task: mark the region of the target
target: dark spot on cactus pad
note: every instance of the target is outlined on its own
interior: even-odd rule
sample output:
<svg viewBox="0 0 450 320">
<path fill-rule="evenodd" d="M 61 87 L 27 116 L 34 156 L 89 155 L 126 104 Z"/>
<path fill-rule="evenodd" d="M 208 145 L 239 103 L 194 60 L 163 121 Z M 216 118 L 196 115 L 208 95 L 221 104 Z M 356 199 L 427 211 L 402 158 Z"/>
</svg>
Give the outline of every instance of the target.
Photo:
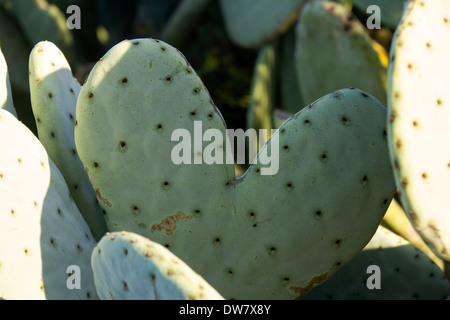
<svg viewBox="0 0 450 320">
<path fill-rule="evenodd" d="M 18 163 L 21 164 L 22 164 L 23 160 L 20 158 L 18 158 Z"/>
<path fill-rule="evenodd" d="M 213 113 L 209 113 L 208 115 L 208 119 L 211 120 L 213 117 Z"/>
<path fill-rule="evenodd" d="M 300 299 L 314 287 L 320 284 L 326 280 L 328 275 L 328 272 L 327 272 L 323 274 L 315 277 L 311 279 L 305 287 L 297 287 L 293 286 L 288 289 L 292 290 L 295 294 L 299 294 L 296 298 L 296 300 Z"/>
<path fill-rule="evenodd" d="M 443 20 L 445 24 L 449 24 L 450 20 L 449 18 L 445 17 L 444 16 Z"/>
<path fill-rule="evenodd" d="M 399 138 L 396 142 L 396 145 L 399 150 L 402 146 L 402 142 Z"/>
<path fill-rule="evenodd" d="M 76 149 L 72 149 L 72 153 L 75 157 L 77 154 L 77 153 Z"/>
<path fill-rule="evenodd" d="M 30 250 L 27 248 L 25 248 L 24 251 L 25 255 L 29 255 L 30 254 Z"/>
<path fill-rule="evenodd" d="M 135 205 L 132 206 L 132 211 L 134 215 L 140 214 L 139 213 L 139 208 Z"/>
<path fill-rule="evenodd" d="M 165 78 L 166 82 L 172 82 L 173 78 L 172 76 L 168 76 Z"/>
<path fill-rule="evenodd" d="M 88 93 L 88 98 L 91 99 L 93 98 L 94 94 L 91 92 Z"/>
<path fill-rule="evenodd" d="M 283 279 L 283 283 L 286 284 L 290 281 L 290 278 L 288 277 L 284 277 Z"/>
<path fill-rule="evenodd" d="M 12 209 L 10 211 L 11 215 L 13 215 L 14 216 L 16 212 L 14 211 L 16 210 Z"/>
<path fill-rule="evenodd" d="M 232 183 L 231 181 L 227 181 L 225 185 L 227 188 L 231 187 Z"/>
<path fill-rule="evenodd" d="M 321 157 L 320 157 L 322 162 L 326 163 L 328 159 L 327 152 L 323 152 L 321 155 Z"/>
<path fill-rule="evenodd" d="M 362 96 L 366 98 L 370 96 L 369 95 L 365 93 L 361 93 Z"/>
<path fill-rule="evenodd" d="M 385 206 L 388 202 L 388 200 L 386 197 L 383 201 L 383 203 Z"/>
<path fill-rule="evenodd" d="M 366 183 L 367 181 L 368 183 L 368 178 L 366 174 L 362 179 L 362 182 Z"/>
<path fill-rule="evenodd" d="M 427 48 L 431 48 L 432 46 L 430 42 L 427 42 L 426 44 Z"/>
<path fill-rule="evenodd" d="M 51 94 L 50 92 L 48 95 L 49 98 L 52 98 L 53 96 L 52 92 Z"/>
<path fill-rule="evenodd" d="M 342 241 L 341 239 L 337 239 L 335 242 L 335 246 L 339 247 L 341 245 Z"/>
<path fill-rule="evenodd" d="M 408 63 L 407 68 L 410 70 L 414 69 L 413 68 L 413 64 L 412 63 Z"/>
<path fill-rule="evenodd" d="M 290 181 L 288 184 L 287 182 L 286 189 L 287 191 L 291 191 L 293 189 L 293 185 Z"/>
<path fill-rule="evenodd" d="M 99 166 L 100 165 L 96 162 L 94 162 L 94 168 L 98 168 Z"/>
<path fill-rule="evenodd" d="M 50 134 L 52 138 L 55 138 L 55 133 L 54 132 L 50 132 L 52 133 Z"/>
<path fill-rule="evenodd" d="M 320 220 L 322 217 L 322 211 L 320 210 L 316 210 L 314 213 L 314 215 L 315 219 Z"/>
<path fill-rule="evenodd" d="M 171 276 L 175 274 L 173 270 L 171 269 L 169 269 L 166 274 L 169 276 Z"/>
<path fill-rule="evenodd" d="M 427 179 L 428 177 L 427 173 L 425 172 L 423 173 L 421 174 L 423 175 L 421 175 L 423 179 Z"/>
<path fill-rule="evenodd" d="M 199 93 L 200 93 L 201 89 L 200 88 L 196 88 L 193 90 L 193 94 L 195 94 L 195 95 Z"/>
<path fill-rule="evenodd" d="M 156 128 L 158 132 L 161 132 L 163 128 L 163 126 L 160 122 L 159 124 L 157 124 Z"/>
<path fill-rule="evenodd" d="M 348 33 L 349 32 L 352 30 L 352 25 L 349 23 L 345 23 L 343 26 L 343 28 L 344 32 Z"/>
<path fill-rule="evenodd" d="M 62 217 L 63 217 L 63 213 L 61 209 L 59 207 L 57 210 L 58 215 Z"/>
<path fill-rule="evenodd" d="M 55 239 L 51 238 L 50 241 L 50 243 L 54 246 L 56 242 L 55 243 Z"/>
<path fill-rule="evenodd" d="M 128 254 L 128 249 L 126 248 L 123 249 L 123 253 L 126 257 Z"/>
<path fill-rule="evenodd" d="M 341 119 L 344 125 L 345 126 L 349 126 L 351 125 L 351 121 L 347 118 L 349 117 L 343 116 L 342 119 Z"/>
<path fill-rule="evenodd" d="M 335 266 L 336 265 L 338 267 L 340 267 L 342 263 L 340 261 L 336 262 Z"/>
<path fill-rule="evenodd" d="M 162 46 L 160 47 L 162 51 L 166 51 L 166 48 Z"/>
<path fill-rule="evenodd" d="M 127 281 L 123 281 L 123 291 L 128 291 L 128 286 L 126 282 Z"/>
<path fill-rule="evenodd" d="M 221 241 L 220 237 L 218 237 L 214 239 L 214 242 L 217 244 L 221 242 Z"/>
<path fill-rule="evenodd" d="M 127 78 L 123 78 L 121 81 L 122 84 L 126 84 L 128 81 L 128 79 Z"/>
<path fill-rule="evenodd" d="M 191 118 L 195 118 L 197 114 L 197 111 L 195 110 L 190 112 L 190 116 Z"/>
<path fill-rule="evenodd" d="M 413 127 L 418 127 L 419 126 L 419 122 L 416 120 L 415 119 L 412 123 Z"/>
<path fill-rule="evenodd" d="M 305 126 L 310 127 L 311 125 L 311 121 L 307 119 L 305 120 L 304 121 Z"/>
<path fill-rule="evenodd" d="M 232 269 L 228 269 L 227 272 L 228 275 L 232 276 L 234 272 L 233 271 Z"/>
<path fill-rule="evenodd" d="M 74 120 L 74 117 L 72 113 L 69 113 L 69 118 L 72 120 Z"/>
<path fill-rule="evenodd" d="M 136 46 L 139 45 L 140 42 L 138 41 L 134 41 L 133 44 L 134 45 Z"/>
<path fill-rule="evenodd" d="M 76 246 L 78 251 L 81 251 L 79 252 L 83 251 L 83 249 L 81 245 L 80 244 L 76 244 L 78 245 Z"/>
<path fill-rule="evenodd" d="M 283 148 L 283 150 L 288 151 L 290 150 L 288 145 L 284 145 Z"/>
<path fill-rule="evenodd" d="M 256 168 L 255 172 L 258 174 L 260 173 L 260 168 Z"/>
<path fill-rule="evenodd" d="M 408 179 L 407 178 L 403 178 L 402 181 L 402 183 L 403 187 L 407 187 L 409 183 Z"/>
<path fill-rule="evenodd" d="M 257 223 L 255 223 L 251 226 L 254 228 L 258 227 L 257 226 Z"/>
<path fill-rule="evenodd" d="M 41 123 L 41 119 L 39 118 L 37 118 L 37 123 L 40 124 Z"/>
<path fill-rule="evenodd" d="M 192 69 L 188 68 L 186 68 L 187 73 L 192 73 Z"/>
<path fill-rule="evenodd" d="M 201 211 L 202 210 L 196 209 L 194 212 L 195 215 L 198 216 L 200 215 Z"/>
<path fill-rule="evenodd" d="M 73 187 L 74 187 L 74 190 L 78 190 L 78 185 L 75 184 Z"/>
<path fill-rule="evenodd" d="M 155 224 L 151 227 L 150 232 L 159 231 L 165 230 L 164 231 L 167 235 L 171 234 L 175 231 L 176 227 L 176 223 L 181 220 L 188 220 L 192 219 L 192 216 L 189 216 L 180 211 L 178 211 L 175 215 L 167 217 L 158 224 Z"/>
<path fill-rule="evenodd" d="M 269 255 L 274 255 L 276 252 L 276 248 L 274 247 L 270 247 L 269 251 Z"/>
<path fill-rule="evenodd" d="M 438 106 L 441 106 L 443 103 L 444 102 L 440 99 L 437 99 L 436 102 Z"/>
<path fill-rule="evenodd" d="M 162 185 L 163 189 L 168 190 L 170 187 L 170 185 L 168 181 L 164 181 Z"/>
</svg>

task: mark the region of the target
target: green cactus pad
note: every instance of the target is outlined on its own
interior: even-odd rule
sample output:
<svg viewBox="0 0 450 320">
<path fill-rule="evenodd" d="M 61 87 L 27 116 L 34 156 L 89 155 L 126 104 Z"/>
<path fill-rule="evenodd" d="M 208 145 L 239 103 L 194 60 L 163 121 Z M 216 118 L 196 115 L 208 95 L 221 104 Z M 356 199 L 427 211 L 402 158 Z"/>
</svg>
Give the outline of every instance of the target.
<svg viewBox="0 0 450 320">
<path fill-rule="evenodd" d="M 7 300 L 64 299 L 97 299 L 90 263 L 90 257 L 95 244 L 92 234 L 71 197 L 64 178 L 48 156 L 44 148 L 32 132 L 7 111 L 0 109 L 0 147 L 1 151 L 0 166 L 0 297 Z M 68 268 L 75 265 L 79 267 L 79 289 L 69 289 L 67 284 L 69 280 Z"/>
<path fill-rule="evenodd" d="M 450 186 L 450 150 L 447 146 L 450 141 L 450 130 L 448 124 L 450 120 L 450 90 L 450 70 L 448 66 L 448 58 L 450 54 L 450 46 L 447 40 L 450 36 L 450 0 L 439 0 L 430 2 L 420 1 L 410 1 L 394 37 L 390 57 L 388 104 L 389 109 L 388 124 L 388 139 L 396 181 L 401 193 L 402 204 L 418 232 L 436 255 L 445 260 L 450 261 L 450 203 L 448 193 Z"/>
<path fill-rule="evenodd" d="M 0 48 L 0 109 L 4 109 L 8 111 L 17 117 L 16 111 L 14 107 L 10 81 L 9 79 L 9 75 L 7 63 Z"/>
<path fill-rule="evenodd" d="M 330 1 L 312 1 L 305 4 L 302 10 L 297 27 L 296 63 L 297 73 L 305 103 L 309 103 L 328 93 L 344 88 L 355 87 L 368 93 L 378 99 L 381 103 L 386 104 L 386 70 L 373 46 L 366 28 L 350 11 L 338 3 Z"/>
<path fill-rule="evenodd" d="M 70 191 L 77 205 L 91 229 L 97 241 L 108 231 L 103 216 L 102 209 L 98 202 L 95 192 L 91 185 L 86 173 L 77 153 L 74 138 L 74 130 L 76 119 L 76 102 L 81 87 L 77 80 L 73 77 L 71 69 L 63 53 L 52 42 L 44 41 L 37 44 L 33 49 L 30 55 L 29 66 L 29 81 L 31 97 L 31 103 L 37 127 L 39 139 L 46 149 L 52 159 L 61 171 L 64 176 Z"/>
<path fill-rule="evenodd" d="M 30 44 L 33 46 L 41 41 L 48 40 L 55 43 L 68 57 L 73 49 L 73 36 L 70 30 L 67 28 L 65 12 L 64 13 L 55 5 L 50 3 L 46 0 L 24 0 L 20 1 L 9 1 L 8 8 L 19 24 Z"/>
<path fill-rule="evenodd" d="M 300 10 L 305 0 L 285 0 L 281 1 L 265 0 L 252 1 L 242 0 L 220 0 L 220 4 L 223 18 L 227 32 L 231 40 L 238 45 L 245 48 L 256 48 L 261 46 L 274 38 L 280 34 L 286 32 L 295 22 L 298 16 Z"/>
<path fill-rule="evenodd" d="M 93 251 L 92 256 L 92 266 L 96 288 L 100 298 L 106 300 L 223 300 L 222 296 L 201 277 L 180 259 L 163 246 L 137 234 L 126 232 L 113 232 L 104 236 Z"/>
<path fill-rule="evenodd" d="M 221 134 L 213 143 L 226 155 L 230 155 L 225 132 L 225 123 L 203 83 L 180 52 L 162 41 L 151 39 L 123 41 L 111 49 L 95 66 L 81 90 L 77 105 L 76 145 L 101 204 L 110 230 L 135 232 L 167 247 L 201 275 L 226 298 L 283 299 L 300 297 L 315 285 L 325 280 L 352 258 L 367 244 L 388 208 L 395 191 L 385 134 L 386 108 L 371 96 L 357 89 L 347 89 L 335 92 L 317 101 L 284 123 L 262 150 L 257 162 L 239 179 L 234 178 L 234 164 L 206 163 L 201 161 L 211 143 L 203 143 L 204 151 L 196 145 L 187 153 L 193 164 L 175 164 L 170 157 L 179 142 L 173 140 L 172 134 L 177 128 L 194 135 L 194 123 L 202 123 L 203 133 L 209 128 L 218 130 Z M 279 160 L 279 170 L 267 174 L 268 166 L 261 163 L 266 152 Z"/>
<path fill-rule="evenodd" d="M 424 253 L 402 238 L 385 228 L 380 226 L 372 239 L 360 254 L 325 283 L 314 289 L 304 297 L 305 300 L 314 299 L 355 300 L 441 300 L 450 297 L 450 283 L 440 268 Z M 379 289 L 375 288 L 370 289 L 367 284 L 375 284 L 377 280 L 369 278 L 376 273 L 367 268 L 373 265 L 379 267 Z"/>
</svg>

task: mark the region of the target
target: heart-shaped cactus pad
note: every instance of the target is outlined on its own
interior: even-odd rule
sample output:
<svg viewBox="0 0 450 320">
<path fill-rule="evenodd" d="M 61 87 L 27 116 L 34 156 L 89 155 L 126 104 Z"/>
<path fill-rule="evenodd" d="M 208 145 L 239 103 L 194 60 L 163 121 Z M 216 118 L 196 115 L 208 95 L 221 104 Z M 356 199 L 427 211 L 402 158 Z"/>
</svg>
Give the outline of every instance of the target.
<svg viewBox="0 0 450 320">
<path fill-rule="evenodd" d="M 378 100 L 358 89 L 343 89 L 329 94 L 306 107 L 284 123 L 263 147 L 243 176 L 235 178 L 232 150 L 224 120 L 203 83 L 185 57 L 175 47 L 155 39 L 136 39 L 121 42 L 108 51 L 95 66 L 81 90 L 77 103 L 75 137 L 77 149 L 103 209 L 110 230 L 135 232 L 167 247 L 220 292 L 227 299 L 288 299 L 301 297 L 316 285 L 324 281 L 362 250 L 374 234 L 394 195 L 395 188 L 386 139 L 386 108 Z"/>
</svg>

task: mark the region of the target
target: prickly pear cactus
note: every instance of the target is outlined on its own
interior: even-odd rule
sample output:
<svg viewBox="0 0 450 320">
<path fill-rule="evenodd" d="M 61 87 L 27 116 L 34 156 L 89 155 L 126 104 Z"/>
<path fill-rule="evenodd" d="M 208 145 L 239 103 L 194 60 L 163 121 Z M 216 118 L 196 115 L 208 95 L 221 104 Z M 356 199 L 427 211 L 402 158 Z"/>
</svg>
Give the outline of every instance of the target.
<svg viewBox="0 0 450 320">
<path fill-rule="evenodd" d="M 450 189 L 450 149 L 446 147 L 450 139 L 450 130 L 448 124 L 450 120 L 450 111 L 447 107 L 450 103 L 450 69 L 447 64 L 450 53 L 450 45 L 447 40 L 450 36 L 450 0 L 439 0 L 430 2 L 420 1 L 410 1 L 395 35 L 390 56 L 388 101 L 389 111 L 388 132 L 390 152 L 397 184 L 401 193 L 402 204 L 418 232 L 437 256 L 450 262 L 450 219 L 448 190 Z"/>
<path fill-rule="evenodd" d="M 104 236 L 93 251 L 92 256 L 92 266 L 96 288 L 100 298 L 106 300 L 223 300 L 223 297 L 198 274 L 165 247 L 137 234 L 128 232 L 113 232 Z"/>
<path fill-rule="evenodd" d="M 63 53 L 52 42 L 44 41 L 37 44 L 33 49 L 30 55 L 29 66 L 29 81 L 31 97 L 31 103 L 40 141 L 45 147 L 49 155 L 64 175 L 71 193 L 77 205 L 91 229 L 97 241 L 108 231 L 106 225 L 101 208 L 76 150 L 74 138 L 74 130 L 76 119 L 76 102 L 81 87 L 77 80 L 73 77 L 71 69 Z"/>
<path fill-rule="evenodd" d="M 304 299 L 324 299 L 389 300 L 409 300 L 416 299 L 425 300 L 429 299 L 438 300 L 450 297 L 450 283 L 440 268 L 424 253 L 402 238 L 385 228 L 380 226 L 372 239 L 360 254 L 325 283 L 312 290 Z M 377 271 L 372 266 L 378 267 Z"/>
<path fill-rule="evenodd" d="M 48 156 L 44 148 L 32 132 L 7 111 L 0 109 L 0 146 L 2 153 L 0 160 L 0 297 L 4 299 L 20 300 L 37 299 L 95 299 L 97 295 L 93 283 L 93 277 L 90 265 L 90 257 L 95 244 L 92 234 L 71 197 L 64 178 Z M 72 284 L 77 285 L 76 280 L 72 283 L 67 270 L 74 271 L 73 266 L 79 267 L 79 289 L 70 289 Z"/>
<path fill-rule="evenodd" d="M 247 123 L 247 127 L 257 130 L 266 130 L 266 135 L 267 139 L 270 138 L 273 121 L 272 113 L 276 102 L 275 98 L 276 90 L 276 48 L 277 46 L 272 43 L 265 46 L 259 50 L 254 69 L 252 80 L 252 84 L 250 92 L 250 101 L 246 117 Z M 248 146 L 256 151 L 263 145 Z"/>
<path fill-rule="evenodd" d="M 317 284 L 325 280 L 352 258 L 367 244 L 387 209 L 395 190 L 385 136 L 386 108 L 370 95 L 355 89 L 347 89 L 330 94 L 315 102 L 286 122 L 261 151 L 254 165 L 239 179 L 234 178 L 234 163 L 226 161 L 226 156 L 231 156 L 223 119 L 203 83 L 181 53 L 162 41 L 151 39 L 123 41 L 111 49 L 95 66 L 80 93 L 77 105 L 76 145 L 98 197 L 106 213 L 105 217 L 111 231 L 125 230 L 140 234 L 167 247 L 200 274 L 226 298 L 276 298 L 283 299 L 300 297 Z M 214 135 L 207 144 L 200 141 L 203 132 Z M 182 140 L 188 147 L 180 147 Z"/>
<path fill-rule="evenodd" d="M 4 109 L 8 111 L 17 117 L 17 113 L 14 107 L 9 76 L 8 67 L 5 58 L 0 48 L 0 109 Z"/>
<path fill-rule="evenodd" d="M 64 13 L 55 5 L 50 3 L 46 0 L 24 0 L 20 1 L 9 1 L 8 5 L 6 6 L 8 9 L 16 19 L 29 42 L 33 46 L 42 40 L 48 40 L 56 44 L 68 56 L 71 54 L 73 42 L 73 36 L 70 30 L 67 28 L 65 12 Z"/>
<path fill-rule="evenodd" d="M 372 95 L 382 103 L 386 104 L 386 70 L 379 58 L 378 54 L 374 49 L 366 28 L 352 13 L 342 5 L 336 2 L 319 0 L 306 3 L 303 8 L 297 26 L 297 43 L 295 51 L 297 73 L 304 102 L 309 103 L 330 92 L 344 88 L 353 87 L 360 89 Z"/>
<path fill-rule="evenodd" d="M 228 34 L 231 40 L 238 45 L 247 48 L 254 48 L 259 47 L 288 30 L 295 22 L 298 16 L 300 10 L 305 0 L 285 0 L 280 2 L 276 2 L 271 0 L 259 0 L 254 2 L 243 0 L 219 0 L 225 25 Z"/>
</svg>

